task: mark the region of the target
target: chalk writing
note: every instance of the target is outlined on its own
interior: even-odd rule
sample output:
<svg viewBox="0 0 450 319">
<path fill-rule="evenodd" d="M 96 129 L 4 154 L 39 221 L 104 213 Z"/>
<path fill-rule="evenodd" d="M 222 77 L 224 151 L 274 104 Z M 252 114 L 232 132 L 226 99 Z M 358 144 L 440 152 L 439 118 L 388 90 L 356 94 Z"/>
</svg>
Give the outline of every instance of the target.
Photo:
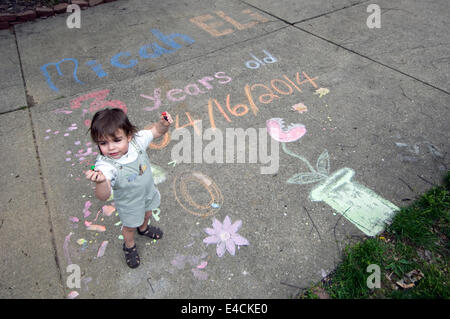
<svg viewBox="0 0 450 319">
<path fill-rule="evenodd" d="M 228 25 L 227 25 L 225 29 L 217 29 L 225 24 L 223 21 L 219 20 L 210 14 L 205 15 L 197 16 L 190 19 L 191 22 L 214 37 L 218 37 L 230 34 L 234 32 L 234 29 Z M 237 30 L 244 30 L 253 27 L 259 23 L 263 23 L 269 21 L 269 20 L 257 13 L 253 12 L 248 9 L 242 11 L 243 14 L 248 15 L 253 19 L 247 22 L 239 22 L 232 18 L 228 16 L 222 11 L 216 11 L 215 14 L 219 17 L 227 22 Z"/>
<path fill-rule="evenodd" d="M 172 49 L 166 49 L 155 42 L 143 45 L 139 50 L 139 55 L 141 59 L 157 58 L 161 56 L 161 55 L 174 53 L 183 46 L 174 40 L 181 41 L 185 44 L 189 45 L 195 43 L 194 39 L 184 34 L 176 33 L 166 35 L 157 29 L 151 29 L 152 34 L 165 45 Z M 65 58 L 57 62 L 53 62 L 42 65 L 40 69 L 46 80 L 49 87 L 55 92 L 59 92 L 59 90 L 54 83 L 48 70 L 50 66 L 55 66 L 59 76 L 63 76 L 61 69 L 61 64 L 63 63 L 70 62 L 74 64 L 72 76 L 77 83 L 83 84 L 85 83 L 78 79 L 77 75 L 79 63 L 77 59 L 73 58 Z M 132 54 L 128 51 L 116 53 L 110 60 L 110 64 L 114 67 L 124 69 L 132 68 L 138 64 L 138 60 L 131 58 Z M 108 76 L 108 73 L 104 71 L 101 64 L 98 64 L 96 60 L 89 60 L 84 64 L 90 67 L 92 71 L 94 71 L 98 78 L 103 78 Z M 151 49 L 151 54 L 147 51 Z"/>
<path fill-rule="evenodd" d="M 274 63 L 278 61 L 276 58 L 271 55 L 268 51 L 264 50 L 263 51 L 266 56 L 262 60 L 258 59 L 255 55 L 251 54 L 250 55 L 253 59 L 246 62 L 245 65 L 248 68 L 253 69 L 257 69 L 262 65 Z"/>
<path fill-rule="evenodd" d="M 175 88 L 168 90 L 165 95 L 166 99 L 170 102 L 180 102 L 185 100 L 187 96 L 196 96 L 200 94 L 205 94 L 208 90 L 212 90 L 214 88 L 213 83 L 226 84 L 231 82 L 232 78 L 226 75 L 225 72 L 215 72 L 214 77 L 206 76 L 196 81 L 200 84 L 194 83 L 190 83 L 186 85 L 183 89 Z M 157 110 L 160 106 L 162 102 L 161 94 L 162 92 L 161 88 L 155 88 L 152 95 L 140 94 L 140 97 L 152 101 L 153 105 L 144 107 L 144 110 L 148 111 L 152 111 Z"/>
</svg>

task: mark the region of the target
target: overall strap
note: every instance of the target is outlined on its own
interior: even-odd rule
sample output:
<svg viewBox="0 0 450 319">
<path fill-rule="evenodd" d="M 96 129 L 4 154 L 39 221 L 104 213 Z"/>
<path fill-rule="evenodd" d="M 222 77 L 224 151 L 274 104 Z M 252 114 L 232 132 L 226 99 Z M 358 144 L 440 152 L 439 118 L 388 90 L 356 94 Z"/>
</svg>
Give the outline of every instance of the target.
<svg viewBox="0 0 450 319">
<path fill-rule="evenodd" d="M 138 145 L 134 138 L 133 138 L 130 143 L 131 144 L 135 147 L 136 151 L 140 154 L 144 153 L 143 152 L 142 148 Z"/>
<path fill-rule="evenodd" d="M 100 159 L 113 165 L 114 167 L 122 169 L 122 165 L 118 163 L 114 160 L 103 155 L 99 154 L 98 157 L 98 159 Z"/>
</svg>

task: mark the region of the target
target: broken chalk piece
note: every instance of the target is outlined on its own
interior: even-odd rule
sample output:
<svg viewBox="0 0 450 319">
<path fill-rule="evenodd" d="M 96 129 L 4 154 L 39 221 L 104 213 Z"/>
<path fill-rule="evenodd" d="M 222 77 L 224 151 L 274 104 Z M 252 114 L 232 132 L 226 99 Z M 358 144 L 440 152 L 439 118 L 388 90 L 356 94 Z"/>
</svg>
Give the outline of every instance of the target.
<svg viewBox="0 0 450 319">
<path fill-rule="evenodd" d="M 76 291 L 71 291 L 67 296 L 68 299 L 73 299 L 79 296 L 79 293 Z"/>
<path fill-rule="evenodd" d="M 107 216 L 111 216 L 116 210 L 114 206 L 110 205 L 104 205 L 102 208 L 102 210 L 103 214 Z"/>
<path fill-rule="evenodd" d="M 208 262 L 207 261 L 203 261 L 196 267 L 199 269 L 203 269 L 207 266 Z"/>
<path fill-rule="evenodd" d="M 106 227 L 101 225 L 100 225 L 93 224 L 89 226 L 88 225 L 87 230 L 90 230 L 102 232 L 106 231 Z"/>
<path fill-rule="evenodd" d="M 106 247 L 108 243 L 108 241 L 103 241 L 100 246 L 97 254 L 97 257 L 102 257 L 104 254 Z"/>
</svg>

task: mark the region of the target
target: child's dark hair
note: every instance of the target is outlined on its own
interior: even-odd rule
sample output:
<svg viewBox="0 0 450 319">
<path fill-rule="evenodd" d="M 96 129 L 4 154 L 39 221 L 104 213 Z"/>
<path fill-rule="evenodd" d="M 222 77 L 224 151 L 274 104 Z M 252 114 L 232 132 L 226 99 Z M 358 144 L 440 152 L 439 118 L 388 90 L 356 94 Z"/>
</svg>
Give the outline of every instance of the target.
<svg viewBox="0 0 450 319">
<path fill-rule="evenodd" d="M 126 136 L 133 135 L 139 131 L 136 126 L 132 125 L 127 116 L 121 109 L 117 108 L 106 108 L 95 113 L 91 123 L 90 132 L 91 138 L 97 145 L 101 139 L 102 140 L 108 137 L 114 137 L 118 129 L 122 129 Z"/>
</svg>

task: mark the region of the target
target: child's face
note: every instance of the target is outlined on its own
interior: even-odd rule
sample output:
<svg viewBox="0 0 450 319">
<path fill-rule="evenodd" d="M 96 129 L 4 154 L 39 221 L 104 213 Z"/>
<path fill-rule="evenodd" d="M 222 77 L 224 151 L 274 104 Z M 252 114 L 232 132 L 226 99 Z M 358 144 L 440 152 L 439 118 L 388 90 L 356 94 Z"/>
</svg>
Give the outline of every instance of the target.
<svg viewBox="0 0 450 319">
<path fill-rule="evenodd" d="M 119 129 L 115 132 L 115 136 L 109 136 L 105 139 L 99 140 L 98 144 L 103 155 L 114 159 L 118 159 L 124 155 L 128 152 L 129 143 L 133 136 L 126 136 L 125 132 L 121 129 Z"/>
</svg>

